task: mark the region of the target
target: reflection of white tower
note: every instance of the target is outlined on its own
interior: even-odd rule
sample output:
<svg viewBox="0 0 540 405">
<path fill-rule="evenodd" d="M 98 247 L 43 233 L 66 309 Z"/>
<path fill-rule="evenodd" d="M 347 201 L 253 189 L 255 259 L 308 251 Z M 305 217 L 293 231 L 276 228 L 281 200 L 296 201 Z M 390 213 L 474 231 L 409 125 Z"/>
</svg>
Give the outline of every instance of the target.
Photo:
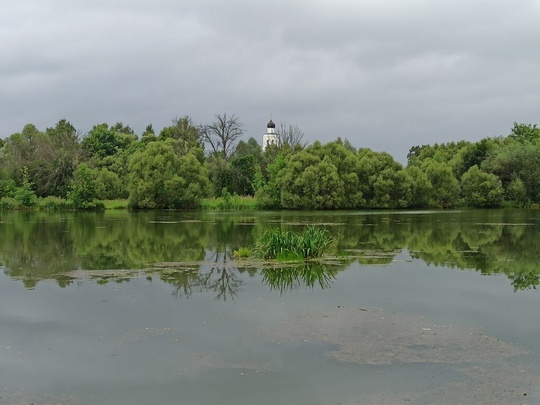
<svg viewBox="0 0 540 405">
<path fill-rule="evenodd" d="M 279 145 L 279 136 L 275 131 L 275 124 L 272 120 L 272 119 L 268 122 L 267 126 L 267 130 L 266 134 L 263 135 L 263 152 L 270 145 Z"/>
</svg>

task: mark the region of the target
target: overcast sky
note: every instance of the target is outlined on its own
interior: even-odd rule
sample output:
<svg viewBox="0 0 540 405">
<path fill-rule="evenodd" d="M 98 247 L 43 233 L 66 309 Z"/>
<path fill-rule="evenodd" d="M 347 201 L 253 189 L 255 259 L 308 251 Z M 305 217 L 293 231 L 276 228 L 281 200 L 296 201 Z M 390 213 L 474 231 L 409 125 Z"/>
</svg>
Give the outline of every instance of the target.
<svg viewBox="0 0 540 405">
<path fill-rule="evenodd" d="M 296 124 L 304 133 L 304 141 L 330 141 L 340 137 L 349 139 L 354 146 L 389 152 L 402 163 L 411 145 L 464 140 L 476 141 L 487 136 L 507 135 L 514 122 L 540 123 L 540 0 L 274 0 L 194 0 L 3 0 L 0 15 L 0 98 L 1 138 L 20 131 L 26 123 L 34 123 L 41 131 L 65 117 L 84 135 L 94 124 L 124 122 L 140 134 L 150 122 L 158 132 L 176 116 L 190 115 L 196 123 L 210 123 L 216 113 L 236 114 L 245 125 L 245 140 L 252 136 L 261 141 L 271 114 L 276 123 Z"/>
</svg>

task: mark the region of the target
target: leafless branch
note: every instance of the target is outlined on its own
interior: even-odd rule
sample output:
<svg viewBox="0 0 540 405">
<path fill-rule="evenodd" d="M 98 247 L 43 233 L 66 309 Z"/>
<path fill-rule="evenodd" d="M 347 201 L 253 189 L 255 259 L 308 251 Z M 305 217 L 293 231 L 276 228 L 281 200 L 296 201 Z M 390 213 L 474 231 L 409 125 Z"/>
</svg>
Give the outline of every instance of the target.
<svg viewBox="0 0 540 405">
<path fill-rule="evenodd" d="M 216 120 L 213 123 L 201 126 L 199 130 L 203 141 L 211 147 L 213 153 L 227 160 L 234 151 L 237 140 L 244 132 L 243 125 L 235 114 L 229 116 L 225 113 L 215 115 Z"/>
<path fill-rule="evenodd" d="M 278 130 L 280 146 L 288 145 L 292 148 L 299 146 L 304 147 L 305 143 L 303 142 L 303 138 L 304 134 L 297 125 L 288 124 L 284 122 L 281 122 Z"/>
</svg>

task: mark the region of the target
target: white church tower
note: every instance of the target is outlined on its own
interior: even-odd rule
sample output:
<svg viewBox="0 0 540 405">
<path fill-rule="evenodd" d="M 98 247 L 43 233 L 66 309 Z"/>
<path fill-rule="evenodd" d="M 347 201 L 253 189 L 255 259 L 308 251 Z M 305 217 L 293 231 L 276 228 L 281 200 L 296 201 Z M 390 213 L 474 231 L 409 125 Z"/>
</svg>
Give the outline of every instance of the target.
<svg viewBox="0 0 540 405">
<path fill-rule="evenodd" d="M 273 122 L 271 118 L 267 125 L 267 131 L 263 136 L 263 152 L 270 145 L 279 145 L 279 136 L 275 131 L 276 124 Z"/>
</svg>

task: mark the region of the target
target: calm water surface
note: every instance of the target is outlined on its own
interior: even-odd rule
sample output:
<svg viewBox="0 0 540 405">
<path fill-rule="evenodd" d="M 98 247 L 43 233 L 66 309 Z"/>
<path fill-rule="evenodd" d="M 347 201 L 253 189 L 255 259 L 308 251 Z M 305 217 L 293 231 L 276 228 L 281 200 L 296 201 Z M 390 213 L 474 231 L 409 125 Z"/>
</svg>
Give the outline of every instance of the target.
<svg viewBox="0 0 540 405">
<path fill-rule="evenodd" d="M 323 404 L 540 403 L 540 296 L 537 289 L 540 271 L 540 210 L 496 210 L 492 211 L 408 212 L 266 213 L 124 213 L 86 214 L 0 213 L 0 404 L 290 404 Z M 232 252 L 240 246 L 251 246 L 264 231 L 273 227 L 299 231 L 306 223 L 325 227 L 335 236 L 336 253 L 348 257 L 336 265 L 302 265 L 293 269 L 236 268 Z"/>
</svg>

